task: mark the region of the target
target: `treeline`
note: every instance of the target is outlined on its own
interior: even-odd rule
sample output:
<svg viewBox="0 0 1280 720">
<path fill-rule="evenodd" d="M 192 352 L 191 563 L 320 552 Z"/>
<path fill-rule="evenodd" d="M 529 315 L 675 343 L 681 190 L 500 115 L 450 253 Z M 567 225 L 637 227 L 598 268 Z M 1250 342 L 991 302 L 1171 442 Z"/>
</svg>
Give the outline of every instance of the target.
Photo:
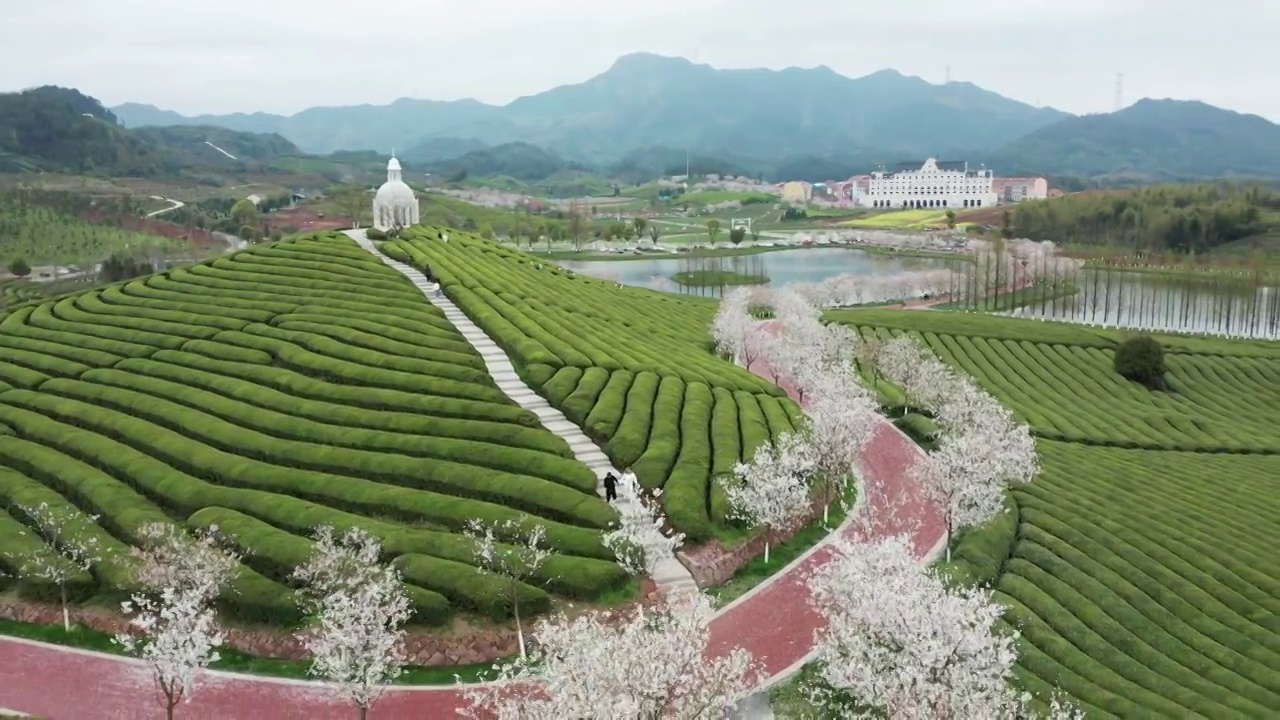
<svg viewBox="0 0 1280 720">
<path fill-rule="evenodd" d="M 1188 185 L 1184 186 L 1160 186 L 1123 191 L 1081 193 L 1053 199 L 1019 204 L 1011 215 L 1014 232 L 1019 236 L 1060 243 L 1113 246 L 1137 253 L 1170 251 L 1184 253 L 1202 253 L 1221 245 L 1265 231 L 1269 225 L 1268 212 L 1280 211 L 1280 193 L 1258 186 L 1216 185 Z"/>
</svg>

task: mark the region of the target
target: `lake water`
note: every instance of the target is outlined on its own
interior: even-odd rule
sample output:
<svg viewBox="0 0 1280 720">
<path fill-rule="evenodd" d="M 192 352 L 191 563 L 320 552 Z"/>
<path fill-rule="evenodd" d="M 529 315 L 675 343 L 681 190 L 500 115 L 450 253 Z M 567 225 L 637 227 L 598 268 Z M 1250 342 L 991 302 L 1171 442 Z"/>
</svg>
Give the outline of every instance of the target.
<svg viewBox="0 0 1280 720">
<path fill-rule="evenodd" d="M 940 258 L 923 258 L 874 254 L 851 248 L 811 247 L 739 256 L 719 256 L 707 258 L 670 257 L 619 261 L 557 261 L 563 266 L 585 274 L 630 285 L 695 294 L 718 295 L 721 288 L 687 288 L 673 284 L 670 279 L 676 273 L 694 270 L 722 270 L 748 275 L 769 277 L 772 287 L 799 282 L 816 282 L 839 274 L 872 275 L 888 275 L 945 268 L 948 261 Z"/>
<path fill-rule="evenodd" d="M 1054 301 L 1035 302 L 1006 314 L 1145 330 L 1205 333 L 1245 338 L 1280 339 L 1280 288 L 1264 286 L 1249 278 L 1171 278 L 1147 273 L 1113 272 L 1089 270 L 1082 273 L 1076 282 L 1078 290 L 1075 296 Z"/>
</svg>

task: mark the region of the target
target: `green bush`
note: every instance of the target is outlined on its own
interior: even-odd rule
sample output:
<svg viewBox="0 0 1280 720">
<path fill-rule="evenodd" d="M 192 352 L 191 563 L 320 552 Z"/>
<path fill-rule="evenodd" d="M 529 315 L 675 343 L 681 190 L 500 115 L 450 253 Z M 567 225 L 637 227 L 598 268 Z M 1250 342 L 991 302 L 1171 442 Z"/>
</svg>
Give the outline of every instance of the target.
<svg viewBox="0 0 1280 720">
<path fill-rule="evenodd" d="M 1165 376 L 1167 371 L 1165 364 L 1164 351 L 1159 342 L 1149 336 L 1138 336 L 1126 340 L 1115 350 L 1114 365 L 1116 372 L 1122 376 L 1154 390 L 1162 390 L 1166 388 Z"/>
</svg>

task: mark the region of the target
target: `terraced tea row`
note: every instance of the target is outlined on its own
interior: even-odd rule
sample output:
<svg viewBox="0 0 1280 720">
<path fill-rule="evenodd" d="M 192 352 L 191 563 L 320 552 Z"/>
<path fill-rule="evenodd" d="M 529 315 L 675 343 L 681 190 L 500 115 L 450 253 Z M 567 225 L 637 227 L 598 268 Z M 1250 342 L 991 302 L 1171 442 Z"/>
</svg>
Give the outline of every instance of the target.
<svg viewBox="0 0 1280 720">
<path fill-rule="evenodd" d="M 445 243 L 435 229 L 416 227 L 403 231 L 400 239 L 382 244 L 385 253 L 425 270 L 441 281 L 445 293 L 508 353 L 533 388 L 601 444 L 617 467 L 633 467 L 644 486 L 663 489 L 668 517 L 693 540 L 707 539 L 724 520 L 725 502 L 713 478 L 727 472 L 765 440 L 792 429 L 800 410 L 775 386 L 713 355 L 707 328 L 717 306 L 711 301 L 655 292 L 578 275 L 525 253 L 452 230 Z"/>
<path fill-rule="evenodd" d="M 1116 375 L 1110 361 L 1118 335 L 1080 327 L 938 312 L 845 312 L 833 314 L 868 337 L 915 332 L 944 360 L 965 371 L 1033 426 L 1039 436 L 1042 476 L 1010 493 L 1010 513 L 962 535 L 955 548 L 956 567 L 968 581 L 990 584 L 1011 609 L 1005 619 L 1021 631 L 1019 679 L 1034 694 L 1061 687 L 1094 716 L 1259 717 L 1276 715 L 1280 698 L 1280 555 L 1280 403 L 1280 353 L 1275 345 L 1190 338 L 1168 340 L 1169 392 L 1151 392 Z"/>
<path fill-rule="evenodd" d="M 616 515 L 595 493 L 596 479 L 562 441 L 504 395 L 488 375 L 481 357 L 411 283 L 340 235 L 310 237 L 251 250 L 212 262 L 16 310 L 0 318 L 0 461 L 0 502 L 11 507 L 44 501 L 102 515 L 102 528 L 85 528 L 122 552 L 145 522 L 167 518 L 200 525 L 217 523 L 250 552 L 242 579 L 228 601 L 248 617 L 292 621 L 292 600 L 280 583 L 310 549 L 305 535 L 318 524 L 360 525 L 380 536 L 414 592 L 421 620 L 442 621 L 459 608 L 501 615 L 505 610 L 492 581 L 473 568 L 471 543 L 458 533 L 469 518 L 529 518 L 548 526 L 548 537 L 563 555 L 549 563 L 537 581 L 556 593 L 591 599 L 626 582 L 599 536 Z M 97 578 L 81 577 L 80 592 L 124 584 L 120 570 L 107 564 Z M 16 520 L 0 515 L 0 544 L 18 543 Z M 546 590 L 532 584 L 524 589 L 534 609 L 550 603 Z"/>
<path fill-rule="evenodd" d="M 1239 356 L 1171 353 L 1167 356 L 1169 393 L 1153 393 L 1115 373 L 1111 347 L 1030 341 L 927 331 L 920 333 L 930 348 L 944 360 L 971 375 L 1043 438 L 1109 446 L 1195 451 L 1280 453 L 1280 360 L 1250 355 Z M 904 330 L 863 325 L 858 328 L 862 335 L 886 338 Z"/>
<path fill-rule="evenodd" d="M 1280 457 L 1220 455 L 1088 447 L 1042 441 L 1043 477 L 1014 492 L 1018 515 L 1017 540 L 996 584 L 999 598 L 1013 609 L 1006 618 L 1022 632 L 1020 668 L 1024 682 L 1037 691 L 1057 685 L 1100 715 L 1134 716 L 1153 712 L 1172 717 L 1272 717 L 1280 704 L 1280 560 L 1274 550 L 1280 545 Z"/>
</svg>

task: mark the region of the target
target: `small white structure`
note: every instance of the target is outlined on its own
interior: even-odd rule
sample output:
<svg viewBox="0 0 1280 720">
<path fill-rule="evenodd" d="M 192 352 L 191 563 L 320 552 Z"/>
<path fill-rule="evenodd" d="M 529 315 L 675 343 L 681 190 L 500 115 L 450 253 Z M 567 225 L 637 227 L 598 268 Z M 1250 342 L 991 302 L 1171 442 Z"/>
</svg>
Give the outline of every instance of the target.
<svg viewBox="0 0 1280 720">
<path fill-rule="evenodd" d="M 884 209 L 945 208 L 959 210 L 970 208 L 995 206 L 998 202 L 998 196 L 993 187 L 993 172 L 988 169 L 969 170 L 967 162 L 940 162 L 934 158 L 929 158 L 916 170 L 913 164 L 904 165 L 893 171 L 878 170 L 870 175 L 866 193 L 857 199 L 863 207 Z"/>
<path fill-rule="evenodd" d="M 420 222 L 419 202 L 413 190 L 403 181 L 401 167 L 393 152 L 387 167 L 387 180 L 377 191 L 373 201 L 373 224 L 375 228 L 383 231 L 414 225 Z"/>
<path fill-rule="evenodd" d="M 1020 202 L 1025 200 L 1044 199 L 1050 194 L 1047 180 L 1042 177 L 1011 177 L 1007 178 L 995 178 L 993 190 L 1002 202 Z"/>
</svg>

